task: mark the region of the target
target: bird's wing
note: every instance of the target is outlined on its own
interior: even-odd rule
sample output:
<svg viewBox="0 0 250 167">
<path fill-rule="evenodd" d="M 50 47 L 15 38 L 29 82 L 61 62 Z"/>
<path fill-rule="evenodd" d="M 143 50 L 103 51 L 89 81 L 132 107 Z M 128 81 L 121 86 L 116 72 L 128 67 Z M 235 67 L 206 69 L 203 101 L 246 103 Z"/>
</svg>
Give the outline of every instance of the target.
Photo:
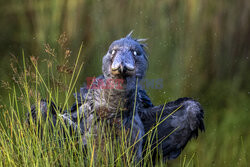
<svg viewBox="0 0 250 167">
<path fill-rule="evenodd" d="M 203 120 L 203 110 L 200 104 L 196 101 L 190 98 L 181 98 L 175 101 L 170 102 L 165 105 L 157 106 L 144 109 L 139 112 L 142 121 L 145 129 L 145 133 L 149 132 L 153 127 L 158 127 L 152 130 L 152 135 L 149 140 L 143 140 L 145 141 L 149 141 L 152 143 L 151 148 L 157 147 L 158 143 L 162 150 L 164 158 L 173 159 L 177 157 L 181 152 L 184 148 L 188 141 L 193 137 L 198 137 L 198 129 L 205 131 Z M 144 147 L 148 144 L 144 141 Z"/>
<path fill-rule="evenodd" d="M 30 123 L 30 118 L 34 119 L 33 120 L 33 121 L 37 121 L 38 117 L 38 111 L 37 107 L 40 107 L 41 116 L 46 120 L 46 119 L 50 114 L 51 120 L 55 125 L 56 119 L 56 113 L 59 112 L 60 114 L 61 110 L 60 108 L 56 106 L 54 102 L 43 99 L 37 104 L 39 105 L 35 105 L 35 104 L 31 106 L 30 111 L 27 112 L 27 119 L 26 121 L 29 125 Z"/>
<path fill-rule="evenodd" d="M 147 94 L 145 90 L 143 89 L 139 89 L 139 94 L 141 102 L 143 106 L 143 108 L 147 108 L 152 107 L 154 106 Z"/>
</svg>

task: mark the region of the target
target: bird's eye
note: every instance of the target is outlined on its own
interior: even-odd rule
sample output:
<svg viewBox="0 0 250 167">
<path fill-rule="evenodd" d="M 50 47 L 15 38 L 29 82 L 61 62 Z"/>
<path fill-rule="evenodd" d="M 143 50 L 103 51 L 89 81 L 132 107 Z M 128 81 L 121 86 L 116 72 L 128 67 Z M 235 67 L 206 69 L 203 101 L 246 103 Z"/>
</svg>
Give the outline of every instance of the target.
<svg viewBox="0 0 250 167">
<path fill-rule="evenodd" d="M 137 56 L 139 54 L 135 51 L 133 51 L 134 56 Z"/>
<path fill-rule="evenodd" d="M 117 52 L 115 50 L 112 50 L 111 54 L 113 55 Z"/>
</svg>

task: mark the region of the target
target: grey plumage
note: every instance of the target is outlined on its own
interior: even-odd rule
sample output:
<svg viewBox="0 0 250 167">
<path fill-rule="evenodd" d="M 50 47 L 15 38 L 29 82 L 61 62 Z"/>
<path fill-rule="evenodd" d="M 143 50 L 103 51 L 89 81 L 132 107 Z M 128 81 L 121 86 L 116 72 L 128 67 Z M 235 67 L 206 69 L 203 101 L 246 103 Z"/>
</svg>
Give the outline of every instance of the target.
<svg viewBox="0 0 250 167">
<path fill-rule="evenodd" d="M 107 53 L 103 58 L 103 63 L 102 67 L 103 75 L 99 76 L 92 84 L 90 88 L 85 87 L 81 88 L 79 93 L 75 94 L 76 99 L 76 103 L 72 106 L 70 114 L 66 112 L 60 116 L 65 120 L 65 123 L 70 124 L 75 130 L 79 128 L 83 136 L 83 143 L 86 143 L 86 138 L 90 132 L 94 133 L 99 120 L 104 118 L 109 123 L 120 121 L 126 129 L 132 129 L 131 134 L 132 138 L 128 140 L 132 143 L 137 142 L 135 147 L 136 159 L 138 162 L 143 156 L 143 151 L 146 147 L 147 136 L 138 142 L 136 141 L 141 138 L 151 130 L 157 124 L 157 120 L 163 121 L 157 127 L 156 135 L 147 141 L 153 143 L 154 147 L 158 142 L 165 158 L 172 159 L 177 157 L 191 138 L 198 136 L 198 129 L 204 131 L 203 116 L 203 111 L 200 104 L 196 101 L 190 98 L 181 98 L 173 102 L 167 103 L 163 109 L 163 105 L 158 106 L 154 106 L 145 91 L 140 85 L 140 81 L 145 75 L 148 65 L 148 57 L 144 49 L 145 44 L 139 43 L 144 39 L 135 39 L 131 37 L 132 32 L 125 37 L 115 41 L 111 44 Z M 113 83 L 113 88 L 108 89 L 100 86 L 100 82 L 105 85 L 114 80 L 119 80 L 123 82 L 119 83 Z M 77 118 L 77 108 L 80 114 L 80 127 L 76 127 Z M 34 108 L 31 113 L 37 113 Z M 123 121 L 119 120 L 122 115 Z M 99 89 L 90 89 L 95 87 Z M 156 157 L 156 152 L 153 153 Z M 175 112 L 171 114 L 174 110 Z"/>
<path fill-rule="evenodd" d="M 148 108 L 141 110 L 140 115 L 140 119 L 141 117 L 144 127 L 146 133 L 154 126 L 159 122 L 164 121 L 158 125 L 156 130 L 157 135 L 151 138 L 150 142 L 153 143 L 153 148 L 159 143 L 165 158 L 172 159 L 176 158 L 181 152 L 184 148 L 189 140 L 193 137 L 198 137 L 198 129 L 204 132 L 205 128 L 203 122 L 203 110 L 198 102 L 190 98 L 181 98 L 175 101 L 170 102 L 165 105 L 162 105 Z M 154 151 L 154 157 L 156 154 Z M 145 139 L 144 142 L 145 145 Z"/>
</svg>

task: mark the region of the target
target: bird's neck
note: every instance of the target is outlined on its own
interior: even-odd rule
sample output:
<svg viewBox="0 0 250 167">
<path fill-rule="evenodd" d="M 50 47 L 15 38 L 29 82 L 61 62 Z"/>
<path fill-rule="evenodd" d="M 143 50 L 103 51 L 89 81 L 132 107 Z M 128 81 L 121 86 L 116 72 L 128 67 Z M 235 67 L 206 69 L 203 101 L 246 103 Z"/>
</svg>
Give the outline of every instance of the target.
<svg viewBox="0 0 250 167">
<path fill-rule="evenodd" d="M 112 80 L 114 84 L 112 88 L 108 89 L 104 89 L 104 93 L 105 101 L 107 102 L 109 110 L 115 110 L 117 113 L 120 109 L 121 110 L 125 111 L 132 107 L 129 106 L 135 103 L 132 102 L 136 99 L 135 98 L 136 91 L 137 79 L 134 77 L 128 77 L 124 79 L 115 79 L 105 78 L 107 84 L 110 80 Z"/>
</svg>

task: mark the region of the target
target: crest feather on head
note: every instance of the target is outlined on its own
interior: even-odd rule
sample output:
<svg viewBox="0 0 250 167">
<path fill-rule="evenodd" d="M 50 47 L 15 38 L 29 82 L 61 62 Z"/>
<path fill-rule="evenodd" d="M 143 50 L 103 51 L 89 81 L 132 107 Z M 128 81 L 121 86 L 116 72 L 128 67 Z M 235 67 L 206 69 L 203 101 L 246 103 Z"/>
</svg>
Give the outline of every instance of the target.
<svg viewBox="0 0 250 167">
<path fill-rule="evenodd" d="M 132 34 L 134 30 L 129 31 L 131 32 L 125 37 L 128 38 L 132 38 Z"/>
<path fill-rule="evenodd" d="M 144 43 L 141 42 L 145 42 L 149 39 L 144 38 L 138 39 L 132 37 L 132 34 L 134 30 L 129 31 L 131 32 L 125 37 L 128 38 L 140 43 L 140 44 L 143 48 L 147 48 L 147 45 Z"/>
</svg>

